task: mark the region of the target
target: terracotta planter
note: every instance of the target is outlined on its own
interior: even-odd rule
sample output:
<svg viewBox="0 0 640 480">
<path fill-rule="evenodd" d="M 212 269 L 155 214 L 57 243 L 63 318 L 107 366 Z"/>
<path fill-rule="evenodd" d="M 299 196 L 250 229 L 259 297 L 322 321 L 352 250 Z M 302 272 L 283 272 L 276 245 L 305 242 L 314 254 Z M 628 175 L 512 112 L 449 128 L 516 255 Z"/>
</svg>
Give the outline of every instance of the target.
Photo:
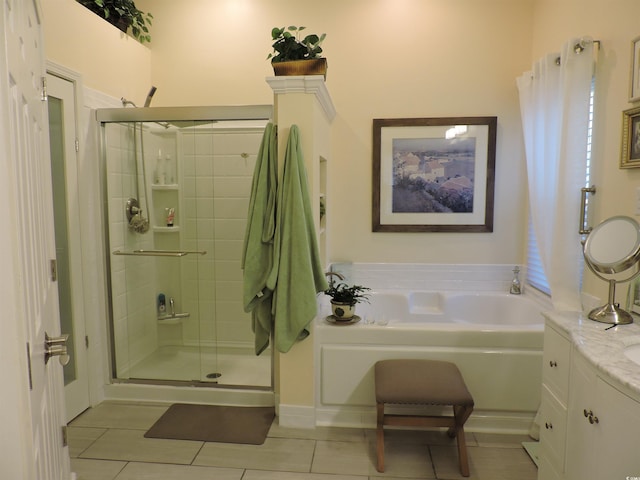
<svg viewBox="0 0 640 480">
<path fill-rule="evenodd" d="M 326 79 L 327 63 L 326 58 L 318 58 L 316 59 L 300 60 L 280 62 L 272 63 L 273 68 L 276 76 L 293 76 L 316 75 L 323 75 Z"/>
<path fill-rule="evenodd" d="M 344 320 L 346 321 L 351 320 L 355 313 L 356 306 L 355 304 L 351 305 L 352 304 L 331 301 L 332 312 L 334 317 L 338 320 Z"/>
</svg>

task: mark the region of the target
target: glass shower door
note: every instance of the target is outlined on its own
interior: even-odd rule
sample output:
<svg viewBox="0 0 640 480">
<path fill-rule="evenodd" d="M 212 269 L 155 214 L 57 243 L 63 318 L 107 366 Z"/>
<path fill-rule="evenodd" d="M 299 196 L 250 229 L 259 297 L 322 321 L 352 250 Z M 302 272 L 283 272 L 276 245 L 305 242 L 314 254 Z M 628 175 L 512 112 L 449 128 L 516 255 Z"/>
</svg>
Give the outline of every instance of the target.
<svg viewBox="0 0 640 480">
<path fill-rule="evenodd" d="M 271 350 L 258 357 L 254 355 L 250 315 L 243 311 L 241 257 L 253 172 L 266 120 L 162 120 L 154 121 L 115 121 L 102 123 L 106 181 L 112 314 L 112 363 L 115 378 L 127 381 L 186 382 L 195 385 L 227 385 L 272 388 Z"/>
</svg>

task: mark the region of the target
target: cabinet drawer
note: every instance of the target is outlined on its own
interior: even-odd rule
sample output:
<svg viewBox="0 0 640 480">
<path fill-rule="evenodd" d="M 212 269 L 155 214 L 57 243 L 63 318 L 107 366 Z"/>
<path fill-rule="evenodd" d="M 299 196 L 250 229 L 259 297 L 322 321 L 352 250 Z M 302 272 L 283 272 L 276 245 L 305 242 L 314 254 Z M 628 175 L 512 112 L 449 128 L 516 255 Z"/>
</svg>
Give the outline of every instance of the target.
<svg viewBox="0 0 640 480">
<path fill-rule="evenodd" d="M 567 406 L 570 363 L 570 353 L 571 349 L 569 340 L 564 337 L 547 325 L 545 327 L 544 339 L 543 368 L 542 381 L 564 406 Z"/>
<path fill-rule="evenodd" d="M 543 386 L 542 391 L 540 413 L 540 446 L 541 444 L 540 456 L 552 465 L 557 472 L 564 472 L 566 438 L 567 410 L 550 391 L 546 386 Z"/>
</svg>

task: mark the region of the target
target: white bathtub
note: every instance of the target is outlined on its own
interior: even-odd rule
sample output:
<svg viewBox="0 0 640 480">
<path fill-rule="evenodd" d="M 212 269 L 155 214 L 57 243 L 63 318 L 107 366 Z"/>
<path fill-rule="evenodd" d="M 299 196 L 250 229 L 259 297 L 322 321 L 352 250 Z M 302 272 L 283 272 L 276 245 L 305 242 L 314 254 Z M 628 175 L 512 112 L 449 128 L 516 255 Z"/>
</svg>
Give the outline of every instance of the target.
<svg viewBox="0 0 640 480">
<path fill-rule="evenodd" d="M 469 431 L 508 432 L 527 433 L 539 405 L 542 367 L 543 328 L 542 306 L 527 296 L 488 292 L 478 293 L 467 292 L 391 291 L 378 290 L 372 293 L 369 304 L 359 304 L 356 312 L 363 320 L 351 325 L 336 325 L 327 321 L 326 317 L 330 312 L 328 305 L 324 306 L 315 322 L 315 341 L 317 378 L 316 423 L 320 425 L 375 426 L 375 404 L 372 368 L 377 360 L 392 358 L 424 358 L 449 361 L 457 364 L 475 401 L 475 410 L 467 425 Z M 384 317 L 388 324 L 377 323 Z"/>
<path fill-rule="evenodd" d="M 421 324 L 467 324 L 498 327 L 518 327 L 527 325 L 534 328 L 543 326 L 543 319 L 540 306 L 534 300 L 522 295 L 513 295 L 506 293 L 429 292 L 419 291 L 406 292 L 394 291 L 376 291 L 371 294 L 369 303 L 358 304 L 357 314 L 366 321 L 372 319 L 379 322 L 383 316 L 391 326 L 400 327 L 409 325 L 414 328 Z"/>
</svg>

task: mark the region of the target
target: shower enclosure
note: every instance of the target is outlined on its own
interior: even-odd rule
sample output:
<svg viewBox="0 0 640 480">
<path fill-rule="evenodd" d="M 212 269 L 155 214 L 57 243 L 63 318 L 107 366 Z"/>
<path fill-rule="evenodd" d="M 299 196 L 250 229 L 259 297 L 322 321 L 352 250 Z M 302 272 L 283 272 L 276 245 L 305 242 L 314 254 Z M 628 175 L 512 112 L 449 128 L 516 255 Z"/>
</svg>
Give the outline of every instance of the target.
<svg viewBox="0 0 640 480">
<path fill-rule="evenodd" d="M 265 125 L 272 115 L 272 106 L 245 106 L 241 107 L 170 107 L 101 109 L 96 112 L 100 128 L 108 258 L 112 377 L 115 382 L 148 383 L 207 386 L 234 386 L 264 389 L 272 389 L 272 356 L 270 350 L 257 357 L 254 352 L 250 315 L 243 312 L 241 257 L 254 166 Z"/>
</svg>

